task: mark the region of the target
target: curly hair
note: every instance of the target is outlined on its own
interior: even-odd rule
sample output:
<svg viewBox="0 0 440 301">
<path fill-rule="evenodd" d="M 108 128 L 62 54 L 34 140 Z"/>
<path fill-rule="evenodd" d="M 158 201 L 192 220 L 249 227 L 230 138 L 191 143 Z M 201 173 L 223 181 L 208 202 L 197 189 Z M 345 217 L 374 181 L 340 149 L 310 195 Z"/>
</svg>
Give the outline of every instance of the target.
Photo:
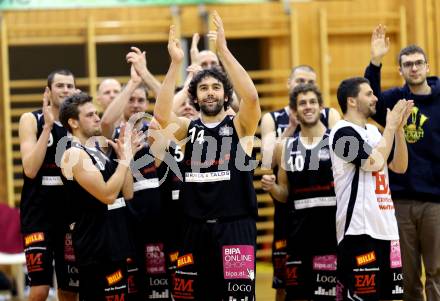
<svg viewBox="0 0 440 301">
<path fill-rule="evenodd" d="M 304 85 L 300 85 L 296 86 L 290 95 L 290 100 L 289 104 L 290 108 L 296 111 L 297 109 L 297 104 L 298 96 L 301 94 L 305 94 L 309 92 L 313 92 L 316 96 L 318 101 L 318 104 L 322 107 L 323 103 L 322 95 L 318 87 L 313 84 L 302 84 Z"/>
<path fill-rule="evenodd" d="M 232 96 L 233 92 L 232 86 L 226 74 L 218 68 L 214 67 L 215 68 L 206 69 L 201 71 L 197 73 L 191 81 L 188 88 L 188 92 L 192 103 L 198 112 L 200 109 L 200 105 L 193 100 L 197 100 L 197 87 L 200 82 L 204 79 L 208 77 L 212 77 L 216 79 L 222 83 L 225 97 L 228 101 L 223 102 L 225 111 L 229 106 L 232 100 Z"/>
</svg>

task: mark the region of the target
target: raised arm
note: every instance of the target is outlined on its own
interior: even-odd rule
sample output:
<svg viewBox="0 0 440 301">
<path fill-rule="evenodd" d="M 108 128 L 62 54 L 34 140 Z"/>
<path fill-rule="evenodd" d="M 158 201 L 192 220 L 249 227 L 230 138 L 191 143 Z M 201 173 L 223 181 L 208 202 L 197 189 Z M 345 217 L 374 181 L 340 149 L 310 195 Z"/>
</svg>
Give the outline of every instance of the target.
<svg viewBox="0 0 440 301">
<path fill-rule="evenodd" d="M 130 79 L 124 88 L 121 92 L 109 105 L 105 111 L 102 117 L 101 121 L 102 135 L 110 139 L 111 139 L 113 134 L 116 122 L 119 121 L 123 114 L 124 109 L 134 91 L 137 89 L 142 80 L 136 71 L 133 65 L 131 65 L 130 72 Z"/>
<path fill-rule="evenodd" d="M 154 116 L 158 123 L 165 129 L 169 124 L 173 123 L 178 126 L 178 130 L 176 133 L 176 139 L 180 140 L 185 136 L 189 123 L 189 119 L 177 117 L 175 113 L 172 111 L 173 107 L 173 102 L 175 87 L 181 65 L 184 55 L 183 51 L 181 48 L 179 40 L 175 37 L 175 29 L 173 25 L 170 28 L 168 46 L 168 51 L 171 58 L 171 62 L 169 68 L 157 97 L 154 109 Z"/>
<path fill-rule="evenodd" d="M 37 121 L 32 113 L 26 113 L 21 116 L 19 123 L 19 131 L 20 149 L 22 162 L 24 173 L 27 177 L 33 179 L 37 174 L 42 165 L 46 154 L 47 146 L 51 131 L 53 126 L 54 120 L 50 104 L 49 106 L 50 91 L 48 87 L 46 87 L 43 97 L 43 107 L 44 123 L 42 132 L 39 138 L 37 140 Z"/>
<path fill-rule="evenodd" d="M 198 56 L 199 54 L 198 43 L 200 39 L 200 37 L 198 33 L 194 33 L 192 39 L 191 47 L 190 49 L 190 53 L 191 65 L 194 64 L 198 64 Z"/>
<path fill-rule="evenodd" d="M 371 39 L 371 63 L 374 65 L 378 67 L 382 64 L 383 57 L 388 53 L 390 45 L 390 41 L 389 37 L 386 36 L 386 27 L 380 24 L 373 30 L 373 31 Z"/>
<path fill-rule="evenodd" d="M 133 65 L 137 73 L 142 79 L 145 84 L 146 84 L 147 88 L 153 92 L 155 96 L 157 96 L 160 88 L 161 84 L 154 76 L 147 67 L 146 55 L 145 51 L 141 52 L 140 48 L 135 47 L 131 47 L 132 51 L 128 53 L 126 57 L 127 61 Z"/>
<path fill-rule="evenodd" d="M 223 24 L 222 20 L 216 11 L 213 14 L 213 21 L 216 28 L 216 31 L 208 33 L 209 40 L 215 41 L 218 55 L 232 83 L 234 89 L 241 98 L 241 100 L 238 113 L 235 119 L 235 124 L 240 126 L 238 130 L 241 137 L 254 135 L 258 125 L 258 121 L 261 116 L 261 111 L 257 91 L 251 79 L 245 70 L 235 58 L 229 50 L 227 46 Z"/>
<path fill-rule="evenodd" d="M 376 113 L 373 117 L 373 119 L 383 126 L 385 125 L 386 117 L 386 109 L 385 102 L 382 96 L 381 85 L 381 69 L 383 57 L 387 54 L 389 50 L 390 42 L 389 37 L 386 36 L 386 27 L 380 24 L 373 30 L 371 41 L 371 60 L 369 66 L 365 69 L 364 77 L 370 81 L 370 85 L 374 93 L 378 98 L 378 102 L 376 106 Z"/>
<path fill-rule="evenodd" d="M 179 92 L 174 95 L 173 102 L 173 111 L 176 115 L 178 111 L 178 110 L 186 100 L 188 97 L 188 90 L 189 84 L 196 73 L 202 70 L 202 68 L 197 64 L 191 64 L 191 65 L 187 67 L 186 71 L 188 72 L 183 87 Z"/>
</svg>

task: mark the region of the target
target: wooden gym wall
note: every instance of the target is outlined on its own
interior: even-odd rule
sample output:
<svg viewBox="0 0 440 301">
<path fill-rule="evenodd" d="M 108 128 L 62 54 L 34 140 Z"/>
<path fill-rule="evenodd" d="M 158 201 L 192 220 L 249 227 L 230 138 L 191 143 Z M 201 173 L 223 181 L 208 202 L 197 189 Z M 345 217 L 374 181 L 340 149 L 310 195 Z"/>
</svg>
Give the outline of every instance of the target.
<svg viewBox="0 0 440 301">
<path fill-rule="evenodd" d="M 369 0 L 292 2 L 289 6 L 279 2 L 253 4 L 204 6 L 207 12 L 217 9 L 224 20 L 227 39 L 257 38 L 261 40 L 261 69 L 248 71 L 257 84 L 263 111 L 278 109 L 287 104 L 286 81 L 291 67 L 298 64 L 309 64 L 317 70 L 320 85 L 326 104 L 338 108 L 335 93 L 338 83 L 345 77 L 361 75 L 369 61 L 371 32 L 375 25 L 381 23 L 386 25 L 391 39 L 391 52 L 384 60 L 382 85 L 386 87 L 402 84 L 397 70 L 396 55 L 401 47 L 409 43 L 417 43 L 427 51 L 432 75 L 440 72 L 440 10 L 440 3 L 436 0 Z M 5 11 L 1 14 L 0 49 L 1 68 L 0 77 L 2 106 L 0 139 L 0 201 L 18 206 L 22 182 L 18 137 L 18 119 L 22 113 L 41 107 L 41 94 L 34 91 L 43 91 L 46 73 L 37 79 L 10 80 L 9 51 L 12 46 L 61 45 L 79 45 L 84 47 L 87 76 L 77 78 L 77 85 L 96 97 L 96 86 L 105 75 L 97 76 L 97 45 L 126 42 L 162 42 L 166 44 L 169 25 L 175 23 L 181 37 L 191 37 L 194 32 L 204 33 L 208 29 L 198 6 L 184 6 L 177 10 L 166 7 L 151 7 L 69 10 L 24 11 Z M 272 240 L 272 223 L 273 209 L 270 197 L 261 191 L 260 178 L 263 171 L 256 169 L 254 183 L 257 190 L 261 218 L 258 224 L 259 232 L 258 242 L 261 246 L 270 244 Z M 258 257 L 268 256 L 270 252 L 267 248 L 260 248 Z M 121 82 L 126 82 L 129 77 L 120 77 Z M 164 57 L 168 56 L 164 48 Z"/>
</svg>

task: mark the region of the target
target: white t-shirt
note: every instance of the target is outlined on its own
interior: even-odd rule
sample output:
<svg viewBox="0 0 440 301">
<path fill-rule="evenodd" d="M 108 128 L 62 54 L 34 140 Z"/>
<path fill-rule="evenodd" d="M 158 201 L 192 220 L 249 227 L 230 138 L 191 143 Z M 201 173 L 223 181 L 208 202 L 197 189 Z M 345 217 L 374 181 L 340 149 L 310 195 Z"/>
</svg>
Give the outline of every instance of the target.
<svg viewBox="0 0 440 301">
<path fill-rule="evenodd" d="M 375 126 L 368 124 L 364 127 L 359 126 L 344 120 L 339 120 L 331 131 L 329 139 L 330 149 L 337 202 L 336 225 L 338 244 L 342 241 L 345 235 L 359 235 L 366 234 L 376 239 L 385 240 L 395 240 L 399 239 L 394 207 L 390 190 L 387 163 L 382 171 L 378 172 L 364 171 L 362 167 L 365 161 L 370 155 L 373 149 L 380 142 L 382 135 Z"/>
</svg>

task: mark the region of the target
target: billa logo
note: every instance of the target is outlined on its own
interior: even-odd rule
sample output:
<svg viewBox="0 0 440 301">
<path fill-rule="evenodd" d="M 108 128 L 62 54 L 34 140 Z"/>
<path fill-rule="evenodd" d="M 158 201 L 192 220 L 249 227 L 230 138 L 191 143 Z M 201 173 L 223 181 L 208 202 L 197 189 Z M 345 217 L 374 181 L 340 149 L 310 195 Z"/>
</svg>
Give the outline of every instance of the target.
<svg viewBox="0 0 440 301">
<path fill-rule="evenodd" d="M 170 253 L 169 256 L 171 262 L 174 262 L 178 260 L 178 258 L 179 252 L 173 252 L 175 253 Z"/>
<path fill-rule="evenodd" d="M 192 254 L 186 254 L 188 255 L 184 255 L 178 258 L 177 263 L 177 267 L 179 268 L 188 265 L 193 264 L 194 262 Z"/>
<path fill-rule="evenodd" d="M 106 277 L 109 286 L 110 286 L 122 280 L 123 276 L 121 270 L 118 270 L 118 271 Z"/>
<path fill-rule="evenodd" d="M 285 248 L 287 245 L 287 240 L 279 240 L 275 242 L 275 249 L 278 250 Z"/>
<path fill-rule="evenodd" d="M 33 233 L 26 236 L 25 235 L 24 241 L 25 239 L 25 246 L 27 246 L 34 243 L 44 241 L 44 233 L 42 232 L 36 232 L 38 233 Z"/>
<path fill-rule="evenodd" d="M 376 257 L 374 251 L 373 251 L 366 254 L 362 255 L 356 257 L 357 264 L 358 266 L 362 266 L 370 263 L 375 261 L 376 259 Z"/>
</svg>

